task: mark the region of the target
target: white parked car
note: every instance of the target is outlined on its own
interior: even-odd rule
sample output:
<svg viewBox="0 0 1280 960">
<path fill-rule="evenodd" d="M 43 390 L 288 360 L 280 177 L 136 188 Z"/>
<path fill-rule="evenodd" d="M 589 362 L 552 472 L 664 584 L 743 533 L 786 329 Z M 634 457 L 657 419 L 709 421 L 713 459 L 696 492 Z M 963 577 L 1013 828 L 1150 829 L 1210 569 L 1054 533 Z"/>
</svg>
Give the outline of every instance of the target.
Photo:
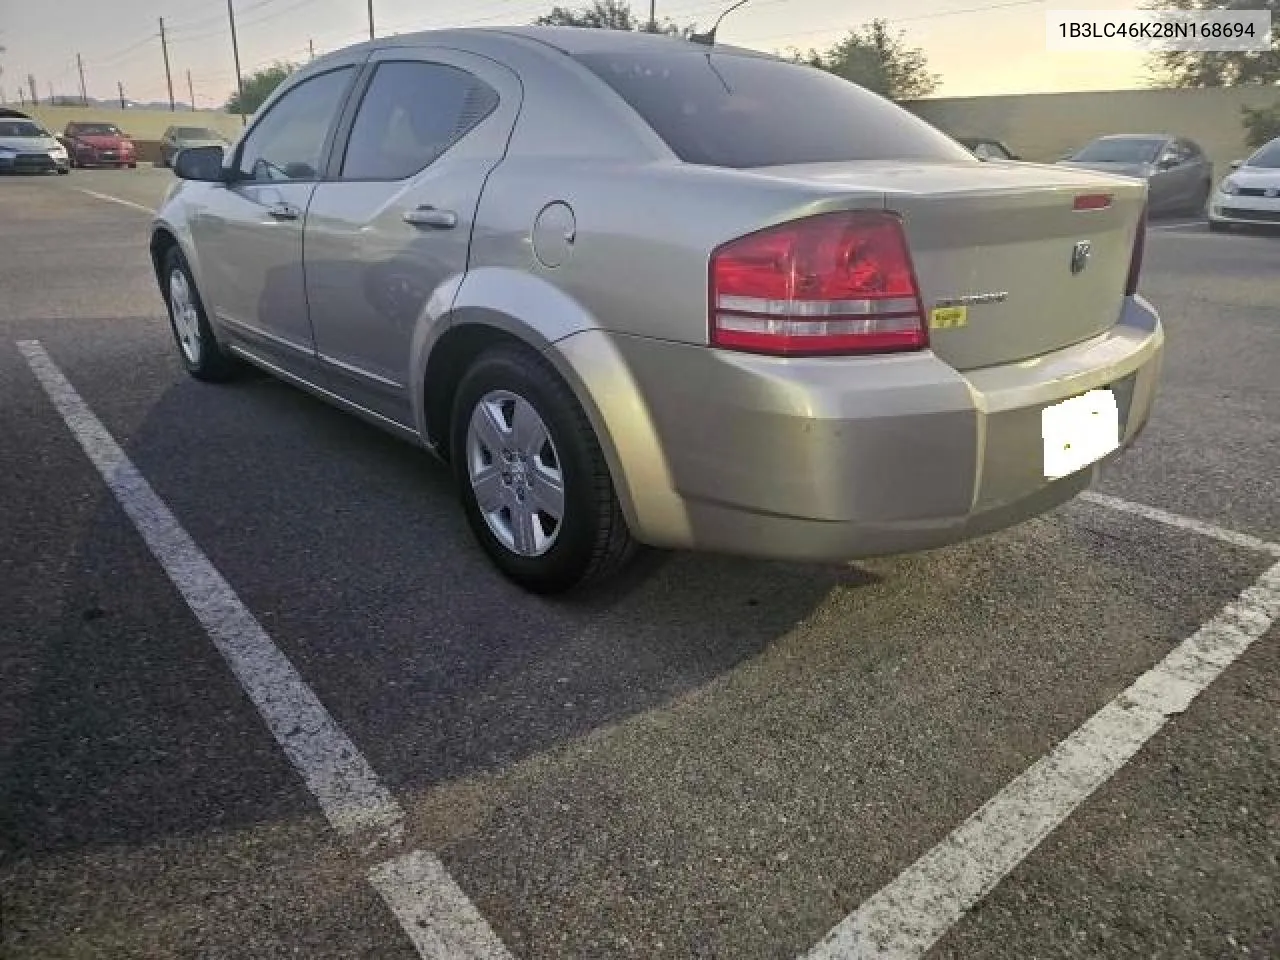
<svg viewBox="0 0 1280 960">
<path fill-rule="evenodd" d="M 1263 146 L 1242 163 L 1234 164 L 1234 171 L 1222 181 L 1209 206 L 1209 225 L 1211 230 L 1222 230 L 1233 224 L 1273 225 L 1280 226 L 1280 138 L 1276 138 Z"/>
</svg>

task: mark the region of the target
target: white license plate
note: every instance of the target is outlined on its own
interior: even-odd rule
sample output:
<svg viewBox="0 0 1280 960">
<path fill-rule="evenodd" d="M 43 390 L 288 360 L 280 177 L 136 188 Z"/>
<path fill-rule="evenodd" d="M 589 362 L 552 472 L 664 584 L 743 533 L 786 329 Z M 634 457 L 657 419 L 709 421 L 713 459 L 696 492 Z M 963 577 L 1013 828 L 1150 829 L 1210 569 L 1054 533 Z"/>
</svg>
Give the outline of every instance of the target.
<svg viewBox="0 0 1280 960">
<path fill-rule="evenodd" d="M 1065 477 L 1103 458 L 1119 446 L 1119 424 L 1118 409 L 1114 394 L 1108 389 L 1098 389 L 1050 406 L 1042 410 L 1042 435 L 1044 442 L 1044 475 L 1050 479 Z"/>
</svg>

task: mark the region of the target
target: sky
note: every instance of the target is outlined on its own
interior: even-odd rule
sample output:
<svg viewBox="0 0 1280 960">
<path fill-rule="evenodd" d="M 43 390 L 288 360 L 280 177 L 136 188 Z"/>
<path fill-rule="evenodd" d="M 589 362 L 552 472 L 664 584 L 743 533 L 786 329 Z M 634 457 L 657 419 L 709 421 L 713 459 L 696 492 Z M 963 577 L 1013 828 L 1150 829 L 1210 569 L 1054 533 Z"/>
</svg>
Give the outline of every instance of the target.
<svg viewBox="0 0 1280 960">
<path fill-rule="evenodd" d="M 728 17 L 718 35 L 723 42 L 770 51 L 829 46 L 847 30 L 880 15 L 904 32 L 908 43 L 924 49 L 932 71 L 941 76 L 937 97 L 1133 88 L 1148 84 L 1145 60 L 1140 53 L 1051 53 L 1045 50 L 1045 11 L 1052 9 L 1134 9 L 1138 0 L 901 0 L 896 4 L 863 0 L 755 0 Z M 188 101 L 188 70 L 198 107 L 209 108 L 223 103 L 236 84 L 225 0 L 0 0 L 0 87 L 6 99 L 17 102 L 17 86 L 34 73 L 40 96 L 79 94 L 76 54 L 82 57 L 89 96 L 113 98 L 121 82 L 129 99 L 143 101 L 168 99 L 158 17 L 164 17 L 176 100 Z M 234 0 L 242 67 L 246 74 L 277 59 L 305 61 L 313 42 L 317 54 L 368 38 L 367 0 Z M 373 0 L 378 35 L 449 26 L 526 23 L 550 9 L 555 0 Z M 657 0 L 657 17 L 708 25 L 731 0 Z M 648 17 L 647 0 L 632 0 L 636 15 Z"/>
</svg>

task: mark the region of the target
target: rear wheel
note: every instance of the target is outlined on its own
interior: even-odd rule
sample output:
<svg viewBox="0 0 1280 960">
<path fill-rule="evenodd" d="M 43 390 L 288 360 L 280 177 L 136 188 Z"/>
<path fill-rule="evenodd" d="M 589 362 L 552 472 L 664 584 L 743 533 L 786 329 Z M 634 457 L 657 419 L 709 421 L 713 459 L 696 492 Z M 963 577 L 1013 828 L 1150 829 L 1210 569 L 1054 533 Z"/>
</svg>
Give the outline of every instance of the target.
<svg viewBox="0 0 1280 960">
<path fill-rule="evenodd" d="M 204 381 L 217 382 L 231 379 L 240 371 L 240 364 L 236 359 L 224 352 L 214 337 L 188 265 L 180 250 L 176 246 L 166 254 L 164 271 L 164 291 L 169 310 L 171 325 L 182 363 L 191 376 Z"/>
<path fill-rule="evenodd" d="M 467 518 L 473 532 L 492 561 L 510 580 L 535 593 L 554 594 L 604 579 L 620 570 L 636 551 L 624 517 L 599 443 L 577 399 L 546 360 L 519 346 L 503 345 L 485 352 L 464 375 L 455 398 L 451 436 L 451 454 Z"/>
</svg>

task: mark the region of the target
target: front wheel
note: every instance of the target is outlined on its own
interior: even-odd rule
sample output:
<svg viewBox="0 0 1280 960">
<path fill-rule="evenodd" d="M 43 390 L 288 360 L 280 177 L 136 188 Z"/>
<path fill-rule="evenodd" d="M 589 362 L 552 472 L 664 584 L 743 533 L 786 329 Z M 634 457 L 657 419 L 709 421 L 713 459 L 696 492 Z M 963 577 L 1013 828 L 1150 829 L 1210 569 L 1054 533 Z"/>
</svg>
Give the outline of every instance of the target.
<svg viewBox="0 0 1280 960">
<path fill-rule="evenodd" d="M 465 374 L 455 397 L 451 436 L 451 456 L 469 525 L 488 556 L 506 576 L 529 591 L 544 594 L 561 593 L 618 573 L 636 551 L 604 458 L 591 424 L 573 394 L 547 362 L 529 349 L 505 344 L 483 353 Z"/>
<path fill-rule="evenodd" d="M 240 364 L 223 350 L 217 342 L 209 325 L 204 308 L 189 267 L 180 250 L 174 246 L 164 259 L 165 293 L 171 324 L 181 361 L 190 375 L 199 380 L 214 382 L 229 380 L 239 372 Z"/>
</svg>

